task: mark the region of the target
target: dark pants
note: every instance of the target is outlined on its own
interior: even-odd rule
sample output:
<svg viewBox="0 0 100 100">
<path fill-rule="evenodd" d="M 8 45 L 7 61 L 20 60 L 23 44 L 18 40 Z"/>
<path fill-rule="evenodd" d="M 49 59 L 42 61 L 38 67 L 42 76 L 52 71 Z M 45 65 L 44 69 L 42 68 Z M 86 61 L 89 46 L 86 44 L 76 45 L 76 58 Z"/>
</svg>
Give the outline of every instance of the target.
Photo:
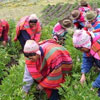
<svg viewBox="0 0 100 100">
<path fill-rule="evenodd" d="M 100 98 L 100 87 L 98 90 L 98 95 Z"/>
<path fill-rule="evenodd" d="M 49 100 L 59 100 L 59 97 L 58 90 L 52 90 L 52 93 Z"/>
<path fill-rule="evenodd" d="M 2 35 L 0 38 L 0 41 L 3 41 L 4 39 Z"/>
<path fill-rule="evenodd" d="M 2 36 L 0 37 L 0 41 L 4 41 L 4 35 L 3 37 L 4 33 L 4 31 L 3 29 Z"/>
<path fill-rule="evenodd" d="M 24 30 L 21 30 L 20 32 L 20 36 L 19 34 L 18 39 L 22 47 L 22 49 L 23 49 L 26 41 L 30 39 L 30 35 Z"/>
</svg>

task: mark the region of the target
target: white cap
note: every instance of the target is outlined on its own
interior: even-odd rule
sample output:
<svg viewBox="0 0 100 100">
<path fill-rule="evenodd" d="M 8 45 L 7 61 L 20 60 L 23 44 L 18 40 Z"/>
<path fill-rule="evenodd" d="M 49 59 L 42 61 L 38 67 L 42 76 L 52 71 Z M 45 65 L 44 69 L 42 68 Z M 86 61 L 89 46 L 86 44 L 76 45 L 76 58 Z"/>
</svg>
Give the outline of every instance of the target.
<svg viewBox="0 0 100 100">
<path fill-rule="evenodd" d="M 39 49 L 39 45 L 33 40 L 27 40 L 24 47 L 24 53 L 35 53 L 41 55 L 41 53 Z"/>
</svg>

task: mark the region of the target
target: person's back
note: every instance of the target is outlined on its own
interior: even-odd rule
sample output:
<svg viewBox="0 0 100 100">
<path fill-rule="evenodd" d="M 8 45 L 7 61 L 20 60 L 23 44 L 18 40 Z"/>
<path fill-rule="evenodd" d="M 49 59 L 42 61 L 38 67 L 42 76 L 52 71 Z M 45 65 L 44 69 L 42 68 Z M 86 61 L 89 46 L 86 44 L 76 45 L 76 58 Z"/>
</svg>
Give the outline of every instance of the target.
<svg viewBox="0 0 100 100">
<path fill-rule="evenodd" d="M 55 69 L 56 66 L 56 68 L 60 66 L 58 65 L 62 63 L 63 65 L 63 63 L 66 64 L 68 63 L 66 62 L 71 63 L 72 63 L 72 60 L 68 51 L 62 46 L 58 44 L 55 40 L 51 39 L 48 40 L 46 40 L 39 42 L 39 44 L 41 49 L 40 49 L 42 52 L 41 56 L 42 54 L 41 58 L 42 57 L 41 61 L 42 59 L 42 63 L 41 63 L 43 68 L 41 69 L 40 67 L 39 70 L 40 68 L 42 72 L 43 70 L 42 74 L 46 73 L 44 71 L 48 70 L 49 66 L 52 70 Z M 26 61 L 27 63 L 27 64 L 31 62 L 27 62 L 30 60 Z M 36 64 L 38 62 L 37 60 Z"/>
<path fill-rule="evenodd" d="M 40 40 L 41 32 L 41 28 L 40 23 L 36 15 L 37 14 L 31 14 L 33 15 L 22 17 L 24 18 L 21 18 L 16 27 L 16 35 L 14 39 L 14 41 L 17 41 L 17 38 L 19 40 L 22 47 L 23 49 L 26 41 L 27 40 L 31 39 L 36 41 L 39 42 Z"/>
<path fill-rule="evenodd" d="M 87 1 L 83 0 L 80 1 L 80 6 L 78 10 L 84 13 L 84 14 L 89 11 L 92 10 L 90 6 Z"/>
<path fill-rule="evenodd" d="M 80 7 L 79 10 L 80 11 L 84 13 L 84 17 L 89 10 L 90 12 L 90 8 L 86 7 Z"/>
<path fill-rule="evenodd" d="M 0 41 L 2 41 L 4 46 L 7 44 L 8 40 L 9 25 L 8 22 L 3 19 L 1 19 L 0 22 Z"/>
<path fill-rule="evenodd" d="M 26 66 L 31 76 L 29 77 L 31 77 L 35 80 L 36 80 L 39 86 L 40 88 L 40 86 L 45 90 L 47 94 L 50 99 L 51 100 L 53 99 L 51 99 L 53 96 L 54 100 L 58 100 L 58 98 L 59 96 L 56 97 L 54 94 L 54 90 L 57 95 L 58 95 L 58 87 L 62 87 L 59 85 L 64 82 L 65 82 L 65 75 L 70 74 L 70 73 L 72 69 L 72 60 L 68 51 L 62 46 L 58 44 L 55 40 L 51 39 L 52 40 L 45 40 L 39 43 L 39 45 L 35 42 L 33 40 L 28 40 L 26 43 L 25 47 L 24 48 L 24 55 L 28 58 L 32 58 L 30 59 L 26 59 Z M 39 59 L 35 58 L 38 54 L 38 58 Z M 36 54 L 33 56 L 32 52 Z M 24 92 L 26 88 L 27 87 L 24 87 Z M 32 41 L 33 44 L 31 44 L 30 41 Z M 25 81 L 25 76 L 24 79 Z M 29 41 L 29 43 L 27 42 Z M 28 44 L 30 43 L 30 45 Z"/>
<path fill-rule="evenodd" d="M 52 31 L 53 39 L 55 39 L 59 44 L 64 45 L 65 44 L 66 36 L 67 32 L 68 33 L 67 29 L 68 31 L 68 27 L 69 29 L 72 25 L 72 20 L 69 18 L 65 18 L 61 20 L 53 27 L 53 33 Z"/>
<path fill-rule="evenodd" d="M 78 10 L 74 10 L 71 12 L 71 16 L 73 20 L 74 28 L 75 29 L 80 29 L 84 28 L 85 24 L 85 18 L 83 12 L 82 12 Z"/>
<path fill-rule="evenodd" d="M 98 35 L 95 37 L 93 33 L 85 31 L 86 30 L 76 30 L 73 36 L 73 43 L 75 48 L 83 52 L 84 52 L 82 61 L 81 70 L 82 75 L 81 76 L 80 81 L 82 85 L 86 80 L 86 78 L 85 74 L 90 72 L 90 69 L 94 66 L 94 62 L 95 64 L 99 69 L 100 67 L 100 35 Z M 98 76 L 92 84 L 92 89 L 94 88 L 98 88 L 98 95 L 100 98 L 100 72 Z"/>
<path fill-rule="evenodd" d="M 98 12 L 94 11 L 90 11 L 88 12 L 87 12 L 86 16 L 87 24 L 85 26 L 87 29 L 88 30 L 92 31 L 95 35 L 95 36 L 100 34 L 100 15 L 96 13 Z"/>
</svg>

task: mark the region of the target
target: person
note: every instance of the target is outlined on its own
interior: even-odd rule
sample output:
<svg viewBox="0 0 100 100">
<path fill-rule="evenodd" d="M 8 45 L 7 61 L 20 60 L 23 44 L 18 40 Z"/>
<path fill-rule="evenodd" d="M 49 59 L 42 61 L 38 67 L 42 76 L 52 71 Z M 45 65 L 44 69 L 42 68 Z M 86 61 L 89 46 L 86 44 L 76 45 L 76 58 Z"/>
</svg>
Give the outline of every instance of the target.
<svg viewBox="0 0 100 100">
<path fill-rule="evenodd" d="M 53 37 L 59 44 L 64 45 L 65 43 L 66 38 L 66 34 L 69 32 L 66 30 L 72 26 L 72 20 L 69 18 L 65 18 L 61 20 L 53 27 L 53 30 L 52 34 L 53 32 Z"/>
<path fill-rule="evenodd" d="M 52 41 L 48 40 L 45 40 L 41 42 L 39 42 L 39 45 L 36 41 L 32 40 L 27 40 L 24 47 L 24 56 L 26 57 L 26 61 L 25 70 L 23 81 L 27 83 L 27 84 L 23 86 L 23 92 L 24 90 L 27 94 L 29 91 L 31 86 L 34 82 L 34 80 L 36 81 L 38 85 L 37 84 L 37 89 L 41 90 L 45 90 L 47 94 L 49 99 L 52 100 L 59 100 L 58 88 L 61 87 L 60 84 L 65 82 L 65 76 L 71 73 L 72 67 L 72 58 L 71 58 L 69 53 L 64 47 L 60 45 L 55 41 L 54 42 L 52 38 Z"/>
<path fill-rule="evenodd" d="M 3 19 L 1 19 L 0 22 L 0 40 L 5 47 L 9 39 L 8 33 L 9 31 L 9 26 L 8 22 Z"/>
<path fill-rule="evenodd" d="M 96 8 L 95 10 L 97 13 L 97 15 L 100 15 L 100 8 Z"/>
<path fill-rule="evenodd" d="M 95 62 L 95 64 L 99 69 L 100 67 L 100 35 L 95 36 L 92 32 L 90 32 L 83 30 L 77 30 L 74 32 L 73 39 L 73 44 L 75 48 L 83 52 L 83 58 L 81 68 L 81 73 L 82 73 L 80 81 L 82 85 L 86 80 L 86 75 L 84 74 L 88 73 L 93 66 Z M 99 74 L 95 81 L 92 83 L 92 87 L 94 88 L 98 88 L 98 96 L 100 96 L 100 74 Z"/>
<path fill-rule="evenodd" d="M 87 14 L 85 13 L 89 11 L 92 10 L 91 6 L 89 5 L 87 1 L 83 0 L 80 1 L 80 6 L 78 10 L 84 13 L 85 14 Z"/>
<path fill-rule="evenodd" d="M 96 35 L 100 34 L 100 15 L 96 13 L 98 12 L 95 11 L 89 11 L 88 13 L 87 11 L 86 18 L 87 22 L 88 22 L 85 27 L 85 31 L 86 30 L 94 31 L 92 32 Z"/>
<path fill-rule="evenodd" d="M 41 31 L 41 26 L 39 20 L 36 15 L 37 14 L 31 14 L 33 15 L 23 17 L 18 23 L 16 29 L 16 35 L 14 39 L 14 41 L 17 41 L 17 38 L 19 40 L 22 47 L 23 49 L 26 41 L 27 40 L 31 39 L 37 41 L 35 42 L 39 42 L 40 41 Z"/>
<path fill-rule="evenodd" d="M 82 12 L 78 10 L 74 10 L 71 12 L 71 16 L 73 20 L 74 27 L 75 31 L 76 29 L 80 29 L 84 28 L 85 24 L 85 18 Z"/>
</svg>

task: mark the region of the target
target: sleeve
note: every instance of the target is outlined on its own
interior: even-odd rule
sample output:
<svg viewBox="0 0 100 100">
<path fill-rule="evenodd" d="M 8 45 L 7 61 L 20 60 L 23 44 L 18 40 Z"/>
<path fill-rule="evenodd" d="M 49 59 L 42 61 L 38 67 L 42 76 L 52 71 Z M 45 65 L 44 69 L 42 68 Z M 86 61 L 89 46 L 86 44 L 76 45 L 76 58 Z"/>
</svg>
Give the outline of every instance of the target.
<svg viewBox="0 0 100 100">
<path fill-rule="evenodd" d="M 80 23 L 74 23 L 75 27 L 78 28 L 79 24 Z"/>
<path fill-rule="evenodd" d="M 39 83 L 43 78 L 42 74 L 37 70 L 35 62 L 34 64 L 30 65 L 32 64 L 28 65 L 27 66 L 28 70 L 33 79 L 35 80 Z"/>
<path fill-rule="evenodd" d="M 93 9 L 91 7 L 88 3 L 88 7 L 91 11 Z"/>
<path fill-rule="evenodd" d="M 88 31 L 88 28 L 86 27 L 82 28 L 87 31 Z"/>
<path fill-rule="evenodd" d="M 23 86 L 23 90 L 27 93 L 28 93 L 34 81 L 34 80 L 30 74 L 28 70 L 26 64 L 25 66 L 25 70 L 23 79 L 24 80 L 22 81 L 27 83 Z"/>
<path fill-rule="evenodd" d="M 92 31 L 95 33 L 96 32 L 100 32 L 100 29 L 96 29 Z"/>
<path fill-rule="evenodd" d="M 83 57 L 82 61 L 81 72 L 84 73 L 88 73 L 93 65 L 94 59 L 93 61 L 93 57 L 87 57 L 85 53 L 83 53 Z"/>
<path fill-rule="evenodd" d="M 20 34 L 20 26 L 21 25 L 17 24 L 16 29 L 16 36 L 17 38 Z"/>
<path fill-rule="evenodd" d="M 37 42 L 41 41 L 40 40 L 41 32 L 37 32 L 35 35 L 34 40 Z"/>
<path fill-rule="evenodd" d="M 7 22 L 4 30 L 3 32 L 5 33 L 3 33 L 4 41 L 8 41 L 8 36 L 9 28 L 9 24 Z"/>
<path fill-rule="evenodd" d="M 82 27 L 83 29 L 84 23 L 83 22 L 75 21 L 74 22 L 74 26 L 78 29 Z"/>
<path fill-rule="evenodd" d="M 0 28 L 0 34 L 2 34 L 3 29 L 1 25 Z"/>
<path fill-rule="evenodd" d="M 40 85 L 46 88 L 52 89 L 56 89 L 56 88 L 61 86 L 59 85 L 65 81 L 65 76 L 70 74 L 72 70 L 72 61 L 71 57 L 67 54 L 65 55 L 61 55 L 56 53 L 55 55 L 49 57 L 53 57 L 53 58 L 50 63 L 51 64 L 47 66 L 51 66 L 47 69 L 50 70 L 48 74 L 46 76 L 40 83 Z"/>
<path fill-rule="evenodd" d="M 41 31 L 41 27 L 39 21 L 37 25 L 37 30 L 35 35 L 34 38 L 35 41 L 38 42 L 40 41 Z"/>
<path fill-rule="evenodd" d="M 79 25 L 77 20 L 73 20 L 73 23 L 77 28 L 78 26 Z"/>
<path fill-rule="evenodd" d="M 95 81 L 92 83 L 93 88 L 100 88 L 100 74 L 99 74 Z"/>
<path fill-rule="evenodd" d="M 61 86 L 59 85 L 65 81 L 64 77 L 70 73 L 71 73 L 71 70 L 72 70 L 72 64 L 62 64 L 62 65 L 61 64 L 59 68 L 56 68 L 51 72 L 47 76 L 46 78 L 45 77 L 43 81 L 40 82 L 40 85 L 45 88 L 49 88 L 49 89 L 55 89 Z M 63 68 L 67 70 L 63 70 Z M 62 71 L 63 70 L 63 71 Z M 66 74 L 65 74 L 66 73 Z"/>
<path fill-rule="evenodd" d="M 100 20 L 100 19 L 97 18 L 97 20 L 93 26 L 93 27 L 95 31 L 93 32 L 100 32 L 100 22 L 99 24 Z"/>
</svg>

